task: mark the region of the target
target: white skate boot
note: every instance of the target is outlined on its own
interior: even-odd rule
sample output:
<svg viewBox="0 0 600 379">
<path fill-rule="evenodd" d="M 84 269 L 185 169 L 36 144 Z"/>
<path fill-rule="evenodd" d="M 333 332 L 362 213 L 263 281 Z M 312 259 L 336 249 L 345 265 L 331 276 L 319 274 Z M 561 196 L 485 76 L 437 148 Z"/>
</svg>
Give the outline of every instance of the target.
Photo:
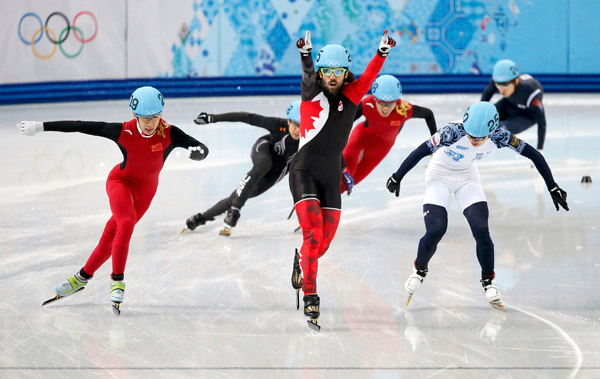
<svg viewBox="0 0 600 379">
<path fill-rule="evenodd" d="M 405 309 L 407 307 L 414 293 L 421 285 L 426 275 L 428 270 L 420 270 L 413 266 L 413 273 L 409 277 L 405 284 L 405 290 L 408 292 L 409 296 L 405 305 Z"/>
<path fill-rule="evenodd" d="M 62 297 L 68 296 L 82 289 L 89 282 L 78 274 L 80 273 L 76 273 L 76 274 L 68 278 L 66 281 L 55 287 L 56 294 Z"/>
<path fill-rule="evenodd" d="M 124 296 L 125 284 L 123 281 L 111 281 L 110 286 L 111 290 L 110 295 L 110 299 L 113 303 L 113 311 L 117 316 L 120 315 L 120 305 L 123 301 Z"/>
<path fill-rule="evenodd" d="M 479 282 L 481 282 L 483 292 L 492 307 L 503 310 L 506 310 L 506 307 L 502 304 L 501 300 L 501 296 L 495 283 L 493 279 L 483 279 Z"/>
</svg>

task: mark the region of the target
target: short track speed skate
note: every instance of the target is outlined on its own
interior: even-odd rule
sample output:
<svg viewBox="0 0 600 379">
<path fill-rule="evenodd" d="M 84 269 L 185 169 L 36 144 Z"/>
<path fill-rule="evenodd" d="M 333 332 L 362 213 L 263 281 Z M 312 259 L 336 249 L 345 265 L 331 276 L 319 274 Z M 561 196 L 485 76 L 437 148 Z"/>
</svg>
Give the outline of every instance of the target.
<svg viewBox="0 0 600 379">
<path fill-rule="evenodd" d="M 42 303 L 42 307 L 50 303 L 63 298 L 71 295 L 84 289 L 88 282 L 88 280 L 82 277 L 80 273 L 76 273 L 76 274 L 70 277 L 64 282 L 55 287 L 55 297 L 47 300 Z"/>
<path fill-rule="evenodd" d="M 299 294 L 302 287 L 302 277 L 301 270 L 299 262 L 299 254 L 296 248 L 294 257 L 293 270 L 291 280 L 292 287 L 297 291 L 296 295 L 296 299 L 297 311 L 299 308 Z"/>
<path fill-rule="evenodd" d="M 418 269 L 415 267 L 413 267 L 413 273 L 410 275 L 405 284 L 405 289 L 408 293 L 408 298 L 405 304 L 405 309 L 407 308 L 411 300 L 413 295 L 421 285 L 428 271 L 428 268 L 422 269 Z"/>
<path fill-rule="evenodd" d="M 495 283 L 493 279 L 482 279 L 481 282 L 483 292 L 492 307 L 499 310 L 506 311 L 506 307 L 502 303 L 500 294 Z"/>
<path fill-rule="evenodd" d="M 124 296 L 125 284 L 123 281 L 111 281 L 110 286 L 111 290 L 110 295 L 110 299 L 113 303 L 112 309 L 115 315 L 119 316 L 121 312 L 120 305 L 123 301 Z"/>
<path fill-rule="evenodd" d="M 42 303 L 42 306 L 44 306 L 53 302 L 57 300 L 62 299 L 68 296 L 62 296 L 58 294 L 56 294 L 55 297 L 52 298 L 47 300 Z M 85 287 L 81 287 L 81 288 L 76 289 L 72 294 L 79 292 L 84 289 L 85 289 Z"/>
<path fill-rule="evenodd" d="M 318 318 L 320 315 L 320 300 L 319 296 L 315 293 L 316 294 L 308 294 L 303 297 L 304 305 L 304 315 L 310 318 L 307 321 L 309 328 L 310 328 L 318 332 L 320 332 L 321 327 L 318 324 Z"/>
</svg>

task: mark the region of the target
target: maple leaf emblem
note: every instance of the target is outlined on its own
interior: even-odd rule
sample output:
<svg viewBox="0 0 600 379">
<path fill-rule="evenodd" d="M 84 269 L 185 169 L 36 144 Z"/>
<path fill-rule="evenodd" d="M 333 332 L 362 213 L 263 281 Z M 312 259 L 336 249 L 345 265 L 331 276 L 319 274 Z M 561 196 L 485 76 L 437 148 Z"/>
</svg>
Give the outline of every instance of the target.
<svg viewBox="0 0 600 379">
<path fill-rule="evenodd" d="M 315 126 L 315 121 L 319 120 L 319 115 L 324 109 L 321 105 L 319 98 L 314 98 L 310 101 L 303 101 L 301 104 L 301 124 L 300 133 L 302 138 L 306 138 L 306 134 L 308 131 L 316 129 Z"/>
</svg>

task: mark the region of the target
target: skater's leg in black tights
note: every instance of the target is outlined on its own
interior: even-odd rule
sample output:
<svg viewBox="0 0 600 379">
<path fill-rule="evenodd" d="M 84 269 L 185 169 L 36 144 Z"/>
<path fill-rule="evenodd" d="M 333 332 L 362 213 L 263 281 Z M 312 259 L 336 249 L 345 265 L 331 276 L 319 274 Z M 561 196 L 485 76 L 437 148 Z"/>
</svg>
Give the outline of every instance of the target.
<svg viewBox="0 0 600 379">
<path fill-rule="evenodd" d="M 421 239 L 418 246 L 417 258 L 415 264 L 418 269 L 424 269 L 428 267 L 428 263 L 434 254 L 440 241 L 447 230 L 448 217 L 446 209 L 441 206 L 430 204 L 423 204 L 424 219 L 426 228 L 426 233 Z"/>
<path fill-rule="evenodd" d="M 465 209 L 463 213 L 467 220 L 471 229 L 473 235 L 476 241 L 476 247 L 477 257 L 482 270 L 482 279 L 494 279 L 494 245 L 491 239 L 489 232 L 488 220 L 489 216 L 489 212 L 486 201 L 473 204 Z"/>
</svg>

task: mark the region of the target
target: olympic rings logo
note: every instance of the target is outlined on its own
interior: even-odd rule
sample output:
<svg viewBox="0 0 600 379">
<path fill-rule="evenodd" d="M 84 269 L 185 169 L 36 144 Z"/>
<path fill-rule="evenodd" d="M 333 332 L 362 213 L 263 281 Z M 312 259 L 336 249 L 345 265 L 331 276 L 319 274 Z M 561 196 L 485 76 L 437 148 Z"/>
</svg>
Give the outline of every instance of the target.
<svg viewBox="0 0 600 379">
<path fill-rule="evenodd" d="M 61 12 L 52 12 L 46 19 L 44 24 L 41 18 L 36 13 L 28 12 L 21 17 L 18 27 L 18 34 L 21 41 L 26 45 L 31 46 L 32 51 L 35 56 L 40 59 L 49 59 L 54 55 L 58 47 L 64 56 L 71 59 L 77 57 L 82 52 L 84 44 L 90 42 L 96 38 L 98 31 L 98 23 L 94 14 L 89 11 L 80 11 L 75 16 L 71 24 L 65 14 Z M 82 30 L 75 25 L 79 17 L 84 15 L 89 16 L 92 20 L 94 24 L 94 32 L 89 38 L 85 38 Z M 22 30 L 23 21 L 30 17 L 35 19 L 39 22 L 39 27 L 33 34 L 29 41 L 23 37 Z M 75 53 L 71 54 L 67 53 L 63 47 L 64 43 L 70 35 L 72 29 L 74 38 L 82 44 Z M 58 38 L 53 30 L 48 27 L 49 21 L 54 15 L 61 18 L 66 22 L 66 27 L 59 33 Z M 53 45 L 52 51 L 46 55 L 42 55 L 37 51 L 35 46 L 42 38 L 44 34 Z"/>
</svg>

